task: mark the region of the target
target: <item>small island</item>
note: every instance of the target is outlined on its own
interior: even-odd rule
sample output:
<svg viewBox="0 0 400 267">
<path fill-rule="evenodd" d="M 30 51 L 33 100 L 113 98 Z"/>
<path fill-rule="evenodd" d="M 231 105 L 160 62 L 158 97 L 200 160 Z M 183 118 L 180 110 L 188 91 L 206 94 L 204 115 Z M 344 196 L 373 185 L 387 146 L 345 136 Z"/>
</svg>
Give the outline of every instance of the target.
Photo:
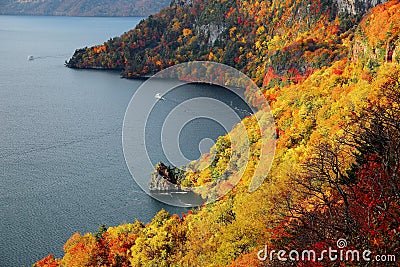
<svg viewBox="0 0 400 267">
<path fill-rule="evenodd" d="M 149 185 L 149 191 L 152 192 L 180 191 L 188 192 L 188 189 L 184 189 L 180 186 L 180 182 L 184 175 L 184 171 L 176 167 L 166 166 L 164 163 L 160 162 L 155 166 L 155 171 L 152 175 Z"/>
<path fill-rule="evenodd" d="M 155 165 L 155 170 L 152 174 L 151 179 L 149 183 L 149 192 L 152 196 L 160 201 L 168 203 L 173 203 L 176 205 L 185 207 L 194 206 L 200 206 L 206 202 L 206 199 L 204 199 L 190 188 L 181 186 L 181 182 L 185 175 L 184 170 L 173 166 L 168 166 L 161 162 L 160 162 Z"/>
</svg>

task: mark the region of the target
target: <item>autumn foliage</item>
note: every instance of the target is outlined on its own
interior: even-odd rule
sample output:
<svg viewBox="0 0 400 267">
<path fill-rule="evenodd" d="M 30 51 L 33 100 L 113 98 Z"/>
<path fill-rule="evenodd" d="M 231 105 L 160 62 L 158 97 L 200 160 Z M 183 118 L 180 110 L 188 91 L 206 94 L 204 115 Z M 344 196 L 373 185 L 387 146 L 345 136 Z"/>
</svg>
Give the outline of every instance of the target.
<svg viewBox="0 0 400 267">
<path fill-rule="evenodd" d="M 336 248 L 338 238 L 345 238 L 348 243 L 347 249 L 371 250 L 372 254 L 399 255 L 400 243 L 400 75 L 398 30 L 397 26 L 400 9 L 399 1 L 389 1 L 370 10 L 363 18 L 335 13 L 328 1 L 241 1 L 240 7 L 236 1 L 197 2 L 191 7 L 171 7 L 144 21 L 135 29 L 104 44 L 106 50 L 85 49 L 77 52 L 70 63 L 79 67 L 108 66 L 123 69 L 126 76 L 142 75 L 177 63 L 194 59 L 211 59 L 229 64 L 242 70 L 261 86 L 263 98 L 248 89 L 246 96 L 254 105 L 262 105 L 265 98 L 269 101 L 276 125 L 276 150 L 273 165 L 264 182 L 256 192 L 247 191 L 261 150 L 260 135 L 266 129 L 267 117 L 261 109 L 256 115 L 261 125 L 254 123 L 254 116 L 243 119 L 251 140 L 250 163 L 245 167 L 240 158 L 231 154 L 231 141 L 228 135 L 220 137 L 213 148 L 192 166 L 197 171 L 185 173 L 181 183 L 187 186 L 208 185 L 225 172 L 234 178 L 240 170 L 247 169 L 240 182 L 223 198 L 180 216 L 161 211 L 146 225 L 139 222 L 106 228 L 102 226 L 97 233 L 75 234 L 65 243 L 63 259 L 55 259 L 50 255 L 35 264 L 41 266 L 359 266 L 357 262 L 305 261 L 271 262 L 258 260 L 257 252 L 267 244 L 274 249 L 313 249 L 320 252 L 330 246 Z M 213 45 L 208 44 L 208 38 L 199 38 L 200 30 L 189 23 L 191 18 L 200 18 L 204 22 L 225 20 L 228 26 Z M 198 73 L 182 73 L 181 79 L 189 79 Z M 299 12 L 310 4 L 310 13 Z M 387 266 L 398 266 L 398 262 L 386 262 Z M 239 148 L 246 141 L 239 136 Z M 384 266 L 373 262 L 371 266 Z M 223 188 L 232 186 L 221 183 Z"/>
</svg>

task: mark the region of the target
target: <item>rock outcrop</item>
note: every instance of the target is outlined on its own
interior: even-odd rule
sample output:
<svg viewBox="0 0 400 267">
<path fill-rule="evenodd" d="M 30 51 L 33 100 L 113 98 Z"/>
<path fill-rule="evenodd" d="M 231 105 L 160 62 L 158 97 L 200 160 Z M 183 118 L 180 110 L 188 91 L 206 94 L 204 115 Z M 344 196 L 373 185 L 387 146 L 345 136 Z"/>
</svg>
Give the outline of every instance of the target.
<svg viewBox="0 0 400 267">
<path fill-rule="evenodd" d="M 180 186 L 172 183 L 167 180 L 161 175 L 158 173 L 153 173 L 149 184 L 149 190 L 152 191 L 177 191 L 181 190 Z"/>
<path fill-rule="evenodd" d="M 338 8 L 338 12 L 341 13 L 345 13 L 353 15 L 361 15 L 365 13 L 371 8 L 379 4 L 387 2 L 387 0 L 334 0 Z"/>
<path fill-rule="evenodd" d="M 180 185 L 179 184 L 180 177 L 183 173 L 180 169 L 173 167 L 167 166 L 161 162 L 156 165 L 156 170 L 152 175 L 151 179 L 149 183 L 149 190 L 152 191 L 181 191 L 182 189 Z"/>
</svg>

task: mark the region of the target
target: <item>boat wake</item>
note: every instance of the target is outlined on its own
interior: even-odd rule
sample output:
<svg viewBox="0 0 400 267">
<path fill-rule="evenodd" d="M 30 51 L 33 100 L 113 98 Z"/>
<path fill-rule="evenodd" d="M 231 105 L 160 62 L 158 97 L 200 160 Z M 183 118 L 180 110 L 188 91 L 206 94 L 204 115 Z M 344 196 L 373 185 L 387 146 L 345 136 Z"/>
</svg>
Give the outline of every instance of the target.
<svg viewBox="0 0 400 267">
<path fill-rule="evenodd" d="M 29 55 L 27 58 L 28 61 L 33 61 L 38 59 L 42 59 L 57 58 L 63 58 L 68 57 L 68 54 L 62 54 L 58 55 L 53 55 L 43 56 L 39 56 Z"/>
</svg>

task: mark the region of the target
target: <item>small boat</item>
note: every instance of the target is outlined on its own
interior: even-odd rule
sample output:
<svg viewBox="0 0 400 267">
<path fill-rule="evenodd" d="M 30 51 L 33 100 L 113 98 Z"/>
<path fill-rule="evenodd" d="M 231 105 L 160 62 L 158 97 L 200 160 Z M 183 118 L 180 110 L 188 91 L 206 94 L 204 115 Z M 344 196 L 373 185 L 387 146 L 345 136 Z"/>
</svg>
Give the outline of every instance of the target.
<svg viewBox="0 0 400 267">
<path fill-rule="evenodd" d="M 155 96 L 155 98 L 162 100 L 165 100 L 160 93 L 157 93 Z"/>
<path fill-rule="evenodd" d="M 29 61 L 30 61 L 34 60 L 34 56 L 33 55 L 29 55 L 27 59 Z"/>
</svg>

